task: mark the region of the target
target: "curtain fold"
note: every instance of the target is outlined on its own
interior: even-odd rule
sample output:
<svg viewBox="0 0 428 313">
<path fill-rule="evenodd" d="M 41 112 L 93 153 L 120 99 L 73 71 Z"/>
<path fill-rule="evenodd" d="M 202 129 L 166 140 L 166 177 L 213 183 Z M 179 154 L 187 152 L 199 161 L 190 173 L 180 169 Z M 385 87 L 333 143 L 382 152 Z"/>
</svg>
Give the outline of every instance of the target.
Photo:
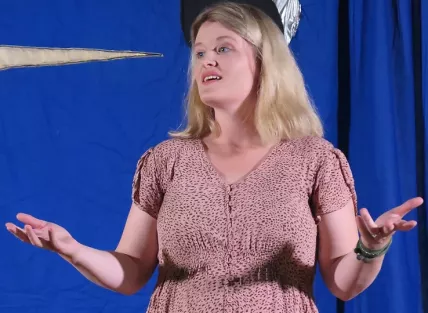
<svg viewBox="0 0 428 313">
<path fill-rule="evenodd" d="M 349 157 L 354 172 L 359 200 L 359 208 L 367 207 L 374 218 L 410 198 L 418 195 L 417 168 L 417 149 L 415 121 L 415 89 L 412 5 L 411 1 L 387 1 L 349 0 L 351 103 Z M 418 240 L 418 229 L 407 233 L 396 233 L 392 247 L 386 257 L 381 273 L 371 287 L 355 299 L 346 304 L 346 313 L 380 312 L 397 313 L 405 312 L 422 313 Z M 405 217 L 409 219 L 418 219 L 416 210 Z"/>
<path fill-rule="evenodd" d="M 417 118 L 416 122 L 418 134 L 417 140 L 419 148 L 417 161 L 419 165 L 418 170 L 418 183 L 419 193 L 425 197 L 425 204 L 418 210 L 420 263 L 421 269 L 421 289 L 423 309 L 424 313 L 428 313 L 428 218 L 427 210 L 428 206 L 428 145 L 428 53 L 428 2 L 424 0 L 413 0 L 412 2 L 414 7 L 415 35 L 420 37 L 417 47 L 419 60 L 415 64 L 416 77 L 420 79 L 420 84 L 417 89 L 416 92 L 419 97 L 416 103 L 417 114 Z"/>
</svg>

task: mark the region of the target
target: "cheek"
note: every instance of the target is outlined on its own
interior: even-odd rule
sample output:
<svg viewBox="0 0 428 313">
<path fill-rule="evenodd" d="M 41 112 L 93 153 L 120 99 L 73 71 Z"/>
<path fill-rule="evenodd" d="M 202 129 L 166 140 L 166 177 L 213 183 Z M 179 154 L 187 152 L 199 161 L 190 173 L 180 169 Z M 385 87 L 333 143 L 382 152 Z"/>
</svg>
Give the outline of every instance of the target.
<svg viewBox="0 0 428 313">
<path fill-rule="evenodd" d="M 254 82 L 255 76 L 255 68 L 250 67 L 248 63 L 241 62 L 243 63 L 238 67 L 238 66 L 235 68 L 233 80 L 244 88 L 251 88 Z"/>
<path fill-rule="evenodd" d="M 232 55 L 234 57 L 229 56 L 222 59 L 223 70 L 234 72 L 234 76 L 238 75 L 241 76 L 249 76 L 254 77 L 256 73 L 256 63 L 253 57 L 249 55 L 243 54 Z"/>
</svg>

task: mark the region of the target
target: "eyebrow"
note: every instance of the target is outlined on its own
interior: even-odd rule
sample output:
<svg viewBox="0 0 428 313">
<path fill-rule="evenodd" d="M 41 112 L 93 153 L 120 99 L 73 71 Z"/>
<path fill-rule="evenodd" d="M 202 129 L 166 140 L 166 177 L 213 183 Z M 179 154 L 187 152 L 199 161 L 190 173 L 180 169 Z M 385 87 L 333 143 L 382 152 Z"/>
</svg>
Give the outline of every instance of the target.
<svg viewBox="0 0 428 313">
<path fill-rule="evenodd" d="M 219 41 L 225 39 L 229 39 L 235 42 L 237 41 L 233 38 L 229 36 L 225 35 L 226 36 L 220 36 L 216 38 L 216 41 Z M 196 42 L 194 45 L 194 47 L 201 45 L 204 45 L 200 42 Z"/>
</svg>

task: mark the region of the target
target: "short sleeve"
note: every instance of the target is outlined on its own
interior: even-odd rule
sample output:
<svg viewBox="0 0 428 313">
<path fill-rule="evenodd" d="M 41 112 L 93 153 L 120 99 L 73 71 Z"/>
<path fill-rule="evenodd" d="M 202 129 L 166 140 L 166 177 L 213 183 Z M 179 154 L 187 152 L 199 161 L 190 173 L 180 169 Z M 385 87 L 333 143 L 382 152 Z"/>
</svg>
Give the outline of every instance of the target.
<svg viewBox="0 0 428 313">
<path fill-rule="evenodd" d="M 132 197 L 133 203 L 137 205 L 142 210 L 146 212 L 154 218 L 157 218 L 163 198 L 163 192 L 160 184 L 160 180 L 157 166 L 153 148 L 151 148 L 145 152 L 138 161 L 132 184 Z"/>
<path fill-rule="evenodd" d="M 312 202 L 316 216 L 321 216 L 321 215 L 333 212 L 342 208 L 351 200 L 353 201 L 356 211 L 357 209 L 357 198 L 353 176 L 348 161 L 343 153 L 332 146 L 323 151 L 315 177 L 312 196 Z"/>
</svg>

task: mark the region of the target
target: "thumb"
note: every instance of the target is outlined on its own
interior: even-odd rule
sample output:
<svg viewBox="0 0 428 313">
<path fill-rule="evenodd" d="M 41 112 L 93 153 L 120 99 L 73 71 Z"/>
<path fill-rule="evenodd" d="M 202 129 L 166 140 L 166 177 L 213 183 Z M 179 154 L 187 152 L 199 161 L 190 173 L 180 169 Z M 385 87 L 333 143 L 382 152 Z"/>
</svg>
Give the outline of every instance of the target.
<svg viewBox="0 0 428 313">
<path fill-rule="evenodd" d="M 18 213 L 16 217 L 17 217 L 18 220 L 24 224 L 30 225 L 31 227 L 35 229 L 39 229 L 45 227 L 48 223 L 45 221 L 37 218 L 31 215 L 24 213 Z"/>
</svg>

